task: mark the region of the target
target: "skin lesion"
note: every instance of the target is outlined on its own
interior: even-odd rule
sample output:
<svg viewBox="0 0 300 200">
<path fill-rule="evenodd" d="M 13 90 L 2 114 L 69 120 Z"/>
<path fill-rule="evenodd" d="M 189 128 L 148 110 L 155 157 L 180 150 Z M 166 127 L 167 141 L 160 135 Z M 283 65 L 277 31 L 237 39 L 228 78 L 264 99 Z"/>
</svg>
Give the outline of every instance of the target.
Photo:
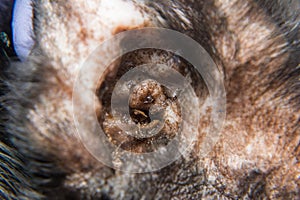
<svg viewBox="0 0 300 200">
<path fill-rule="evenodd" d="M 24 167 L 32 178 L 28 181 L 32 188 L 50 199 L 60 195 L 62 199 L 74 198 L 83 199 L 103 198 L 120 199 L 172 199 L 237 199 L 241 198 L 294 199 L 299 196 L 299 124 L 300 112 L 298 100 L 299 94 L 299 60 L 296 52 L 299 48 L 299 27 L 290 24 L 297 23 L 299 12 L 295 10 L 294 19 L 280 20 L 280 13 L 275 13 L 276 7 L 269 10 L 259 4 L 260 0 L 220 1 L 153 1 L 133 2 L 116 0 L 99 9 L 107 14 L 102 18 L 98 8 L 82 5 L 83 1 L 73 2 L 45 1 L 37 3 L 35 24 L 37 44 L 33 52 L 37 57 L 22 65 L 12 65 L 7 82 L 10 92 L 4 97 L 12 103 L 8 106 L 11 122 L 5 125 L 10 131 L 12 141 L 26 162 Z M 198 138 L 191 153 L 183 156 L 165 168 L 155 172 L 140 174 L 129 174 L 106 167 L 92 156 L 78 140 L 72 116 L 72 85 L 77 72 L 79 63 L 101 42 L 115 34 L 130 29 L 145 26 L 161 26 L 179 31 L 193 38 L 207 50 L 222 71 L 227 94 L 227 117 L 219 140 L 210 153 L 203 158 L 200 154 L 202 136 Z M 156 127 L 161 124 L 150 117 L 153 110 L 163 117 L 165 123 L 159 135 L 140 140 L 124 133 L 118 126 L 119 122 L 111 113 L 109 102 L 112 91 L 118 79 L 129 70 L 145 62 L 167 63 L 174 69 L 189 79 L 202 107 L 209 93 L 201 76 L 195 72 L 190 64 L 168 52 L 148 50 L 130 53 L 120 58 L 117 67 L 110 70 L 100 82 L 95 95 L 101 105 L 97 111 L 98 120 L 110 142 L 126 150 L 136 153 L 150 152 L 169 142 L 180 127 L 182 117 L 176 96 L 170 94 L 166 88 L 151 80 L 144 81 L 131 88 L 128 108 L 132 124 L 143 129 Z M 208 126 L 207 117 L 202 115 L 200 133 Z M 124 18 L 112 17 L 119 10 Z M 83 115 L 87 105 L 82 105 Z M 209 108 L 206 113 L 211 114 Z"/>
<path fill-rule="evenodd" d="M 173 139 L 176 133 L 179 133 L 181 121 L 181 115 L 179 105 L 173 98 L 166 96 L 166 93 L 160 84 L 152 80 L 145 80 L 131 88 L 129 100 L 129 111 L 131 119 L 126 119 L 132 123 L 137 125 L 138 129 L 130 128 L 130 122 L 129 122 L 127 130 L 131 132 L 135 132 L 135 138 L 129 135 L 120 128 L 118 122 L 121 119 L 116 119 L 112 116 L 106 114 L 106 117 L 103 123 L 105 133 L 106 133 L 111 141 L 116 145 L 126 150 L 130 150 L 137 153 L 142 153 L 155 151 L 161 146 L 167 145 L 169 141 Z M 162 124 L 161 130 L 158 129 L 159 133 L 155 131 Z M 156 133 L 152 136 L 151 132 Z M 122 98 L 121 96 L 116 98 Z M 175 121 L 171 120 L 175 118 Z"/>
</svg>

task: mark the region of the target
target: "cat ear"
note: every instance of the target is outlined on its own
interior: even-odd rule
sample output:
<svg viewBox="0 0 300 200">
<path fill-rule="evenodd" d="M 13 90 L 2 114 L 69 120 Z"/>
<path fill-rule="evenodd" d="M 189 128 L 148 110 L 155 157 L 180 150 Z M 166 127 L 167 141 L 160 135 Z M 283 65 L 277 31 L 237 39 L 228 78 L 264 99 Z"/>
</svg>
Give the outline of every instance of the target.
<svg viewBox="0 0 300 200">
<path fill-rule="evenodd" d="M 33 9 L 32 0 L 16 0 L 14 6 L 13 10 L 12 23 L 12 29 L 13 41 L 16 53 L 20 59 L 21 61 L 25 61 L 29 55 L 31 51 L 34 44 L 33 22 Z"/>
</svg>

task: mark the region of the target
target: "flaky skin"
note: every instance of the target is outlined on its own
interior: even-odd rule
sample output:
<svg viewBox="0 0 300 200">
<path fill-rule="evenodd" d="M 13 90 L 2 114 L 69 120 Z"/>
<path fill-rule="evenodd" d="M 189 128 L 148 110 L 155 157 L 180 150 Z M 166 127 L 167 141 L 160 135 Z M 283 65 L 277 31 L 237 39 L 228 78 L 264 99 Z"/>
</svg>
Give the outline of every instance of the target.
<svg viewBox="0 0 300 200">
<path fill-rule="evenodd" d="M 55 199 L 225 199 L 299 199 L 300 193 L 300 125 L 300 76 L 299 1 L 261 0 L 230 0 L 194 1 L 190 0 L 162 1 L 131 1 L 115 0 L 112 7 L 94 0 L 89 6 L 84 0 L 72 1 L 45 0 L 34 4 L 34 17 L 35 45 L 30 58 L 25 63 L 13 62 L 2 70 L 3 95 L 1 101 L 3 107 L 1 125 L 6 138 L 0 145 L 1 161 L 0 170 L 4 177 L 10 173 L 12 178 L 2 178 L 0 187 L 2 196 L 8 199 Z M 112 169 L 99 162 L 86 150 L 77 137 L 72 112 L 72 91 L 75 77 L 80 64 L 102 41 L 120 32 L 149 26 L 169 28 L 183 33 L 191 37 L 204 47 L 214 60 L 223 76 L 226 92 L 226 119 L 218 141 L 210 153 L 204 157 L 199 154 L 201 142 L 200 135 L 192 151 L 167 167 L 155 172 L 139 174 L 130 174 Z M 109 16 L 116 12 L 132 14 L 126 17 L 119 18 Z M 7 147 L 4 142 L 13 147 Z"/>
</svg>

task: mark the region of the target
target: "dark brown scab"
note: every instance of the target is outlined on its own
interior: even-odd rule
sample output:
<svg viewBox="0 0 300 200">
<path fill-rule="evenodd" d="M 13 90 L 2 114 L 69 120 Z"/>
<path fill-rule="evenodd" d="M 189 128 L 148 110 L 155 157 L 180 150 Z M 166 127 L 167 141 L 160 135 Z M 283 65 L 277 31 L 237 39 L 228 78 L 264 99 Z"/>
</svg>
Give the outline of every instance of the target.
<svg viewBox="0 0 300 200">
<path fill-rule="evenodd" d="M 179 132 L 181 120 L 181 115 L 179 106 L 178 102 L 173 101 L 170 97 L 166 96 L 164 89 L 160 84 L 153 80 L 145 80 L 133 87 L 130 94 L 129 103 L 129 108 L 131 120 L 135 122 L 140 129 L 149 130 L 153 130 L 158 124 L 162 120 L 164 121 L 164 125 L 162 129 L 155 135 L 150 137 L 142 138 L 136 138 L 132 136 L 128 135 L 122 130 L 116 127 L 114 121 L 118 120 L 111 117 L 107 117 L 104 122 L 105 131 L 109 138 L 112 143 L 119 146 L 123 149 L 139 153 L 148 152 L 152 152 L 160 146 L 165 145 Z M 175 112 L 177 116 L 176 116 L 179 121 L 175 123 L 171 123 L 166 112 L 167 108 L 171 109 L 174 114 Z M 151 119 L 150 113 L 157 117 L 160 116 L 156 119 Z"/>
<path fill-rule="evenodd" d="M 161 85 L 155 81 L 151 80 L 146 80 L 134 87 L 131 93 L 129 101 L 129 105 L 131 108 L 142 109 L 148 109 L 154 104 L 161 104 L 165 101 L 167 97 L 164 95 L 164 91 Z"/>
<path fill-rule="evenodd" d="M 128 107 L 123 109 L 128 109 L 129 113 L 125 120 L 137 126 L 142 130 L 154 130 L 159 126 L 162 127 L 156 135 L 151 134 L 147 136 L 147 131 L 141 132 L 136 132 L 132 135 L 127 133 L 119 126 L 121 121 L 113 117 L 110 103 L 112 93 L 118 80 L 126 73 L 136 67 L 146 64 L 165 64 L 174 70 L 178 71 L 180 74 L 188 79 L 202 103 L 208 92 L 204 82 L 200 75 L 198 75 L 190 64 L 185 60 L 179 56 L 167 51 L 152 49 L 140 49 L 123 55 L 118 61 L 114 69 L 114 73 L 110 73 L 99 85 L 97 93 L 98 97 L 103 109 L 102 114 L 98 116 L 99 122 L 108 138 L 110 142 L 119 147 L 126 150 L 138 153 L 148 152 L 152 152 L 161 146 L 165 146 L 175 137 L 179 136 L 181 128 L 182 118 L 181 108 L 179 104 L 179 100 L 175 93 L 170 91 L 167 87 L 150 78 L 146 80 L 141 79 L 141 81 L 130 86 Z M 159 74 L 166 79 L 170 78 L 168 74 Z M 125 97 L 121 96 L 116 99 L 121 99 Z M 129 126 L 126 131 L 132 130 Z M 136 138 L 137 135 L 142 136 Z M 127 83 L 123 82 L 122 85 Z"/>
</svg>

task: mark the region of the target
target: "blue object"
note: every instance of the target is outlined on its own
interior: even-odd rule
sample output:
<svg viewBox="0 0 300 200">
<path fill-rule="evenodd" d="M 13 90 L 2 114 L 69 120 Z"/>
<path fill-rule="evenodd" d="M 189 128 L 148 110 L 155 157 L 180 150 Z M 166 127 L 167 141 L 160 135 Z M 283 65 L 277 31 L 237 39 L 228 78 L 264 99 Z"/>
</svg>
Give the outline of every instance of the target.
<svg viewBox="0 0 300 200">
<path fill-rule="evenodd" d="M 34 44 L 33 22 L 33 11 L 32 0 L 16 0 L 14 6 L 13 10 L 12 23 L 12 29 L 13 41 L 16 53 L 20 59 L 21 61 L 25 61 L 28 57 L 31 51 Z"/>
</svg>

